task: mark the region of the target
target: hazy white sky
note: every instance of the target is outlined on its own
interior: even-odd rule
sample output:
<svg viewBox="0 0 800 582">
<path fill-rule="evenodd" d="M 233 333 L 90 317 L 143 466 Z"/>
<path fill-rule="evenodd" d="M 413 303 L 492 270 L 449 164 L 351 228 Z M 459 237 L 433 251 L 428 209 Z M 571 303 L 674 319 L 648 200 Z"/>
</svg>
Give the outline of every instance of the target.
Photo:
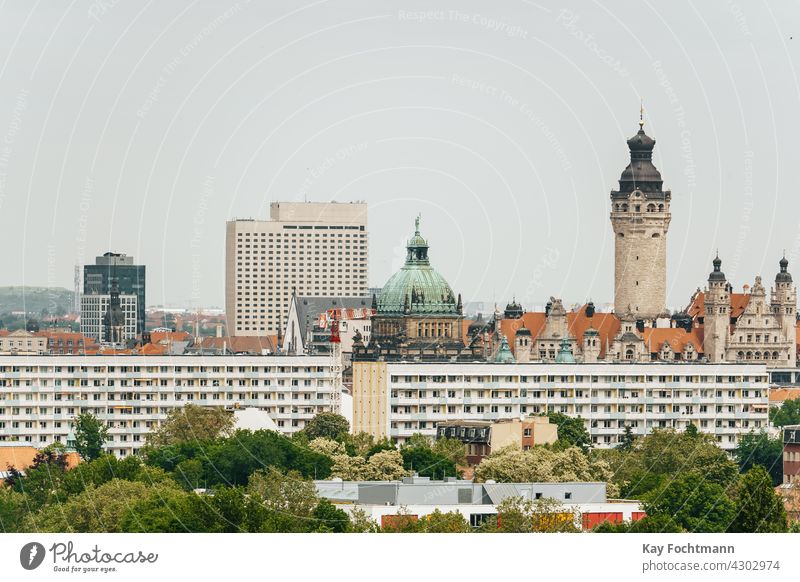
<svg viewBox="0 0 800 582">
<path fill-rule="evenodd" d="M 737 288 L 760 274 L 772 282 L 784 248 L 800 278 L 800 84 L 796 69 L 800 40 L 798 2 L 667 1 L 531 2 L 522 0 L 413 2 L 343 1 L 106 0 L 62 2 L 10 0 L 0 6 L 0 226 L 3 253 L 0 285 L 72 285 L 73 266 L 107 250 L 131 253 L 148 267 L 148 303 L 219 305 L 223 304 L 224 221 L 233 217 L 266 217 L 270 200 L 367 200 L 370 205 L 370 283 L 379 287 L 402 262 L 404 242 L 419 211 L 433 263 L 466 299 L 505 302 L 515 295 L 527 308 L 543 304 L 551 294 L 570 304 L 591 298 L 600 305 L 613 300 L 613 238 L 608 218 L 610 193 L 629 159 L 625 139 L 636 132 L 640 99 L 644 99 L 648 132 L 657 139 L 655 161 L 673 195 L 668 252 L 668 307 L 684 307 L 693 289 L 704 284 L 717 247 L 726 273 Z"/>
</svg>

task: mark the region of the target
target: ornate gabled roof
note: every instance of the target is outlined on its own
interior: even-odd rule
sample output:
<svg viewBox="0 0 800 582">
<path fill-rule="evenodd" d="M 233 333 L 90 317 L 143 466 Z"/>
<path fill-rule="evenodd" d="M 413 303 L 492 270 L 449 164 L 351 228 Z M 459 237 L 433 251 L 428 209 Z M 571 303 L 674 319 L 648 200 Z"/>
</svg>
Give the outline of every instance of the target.
<svg viewBox="0 0 800 582">
<path fill-rule="evenodd" d="M 419 218 L 417 216 L 415 233 L 407 243 L 407 258 L 404 266 L 389 279 L 382 289 L 377 299 L 377 315 L 459 315 L 457 299 L 448 283 L 436 270 L 431 267 L 428 255 L 428 242 L 420 235 Z"/>
</svg>

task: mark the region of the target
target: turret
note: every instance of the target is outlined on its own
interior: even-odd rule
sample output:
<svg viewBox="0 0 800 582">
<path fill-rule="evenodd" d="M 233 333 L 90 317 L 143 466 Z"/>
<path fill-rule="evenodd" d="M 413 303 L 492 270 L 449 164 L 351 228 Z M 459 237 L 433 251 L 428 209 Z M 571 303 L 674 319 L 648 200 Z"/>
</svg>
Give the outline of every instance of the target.
<svg viewBox="0 0 800 582">
<path fill-rule="evenodd" d="M 713 262 L 713 270 L 709 275 L 707 288 L 704 295 L 704 351 L 706 359 L 711 362 L 720 362 L 725 361 L 725 351 L 729 336 L 731 311 L 729 287 L 725 275 L 721 270 L 722 261 L 717 254 Z"/>
<path fill-rule="evenodd" d="M 671 218 L 670 209 L 671 192 L 663 190 L 663 182 L 660 174 L 652 162 L 652 157 L 655 141 L 643 131 L 644 121 L 640 115 L 640 127 L 638 133 L 627 141 L 630 153 L 630 162 L 620 177 L 619 190 L 611 192 L 611 221 L 615 236 L 615 312 L 619 314 L 629 307 L 636 318 L 652 320 L 666 312 L 666 237 Z"/>
<path fill-rule="evenodd" d="M 775 278 L 775 285 L 771 294 L 771 306 L 773 314 L 781 327 L 783 336 L 794 344 L 796 338 L 797 312 L 797 294 L 792 277 L 788 270 L 789 261 L 784 256 L 779 263 L 780 269 Z M 796 350 L 790 350 L 789 366 L 796 366 Z"/>
</svg>

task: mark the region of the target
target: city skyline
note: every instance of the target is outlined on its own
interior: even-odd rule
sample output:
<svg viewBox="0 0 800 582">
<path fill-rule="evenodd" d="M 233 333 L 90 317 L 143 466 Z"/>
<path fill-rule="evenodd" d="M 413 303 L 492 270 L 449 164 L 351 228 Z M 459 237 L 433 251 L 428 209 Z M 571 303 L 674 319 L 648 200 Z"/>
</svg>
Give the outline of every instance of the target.
<svg viewBox="0 0 800 582">
<path fill-rule="evenodd" d="M 199 2 L 159 40 L 153 24 L 177 17 L 179 6 L 144 12 L 130 28 L 134 8 L 119 4 L 93 15 L 64 12 L 64 26 L 42 22 L 13 46 L 14 65 L 0 74 L 0 94 L 8 106 L 0 115 L 6 145 L 1 158 L 0 221 L 18 250 L 9 254 L 0 285 L 71 286 L 73 267 L 109 250 L 131 254 L 148 267 L 148 304 L 220 305 L 224 303 L 224 222 L 237 217 L 267 218 L 270 201 L 367 201 L 373 233 L 370 239 L 369 287 L 381 287 L 402 262 L 408 230 L 418 212 L 431 245 L 431 260 L 465 301 L 507 302 L 514 297 L 527 308 L 543 305 L 553 295 L 570 305 L 592 299 L 599 307 L 613 302 L 613 232 L 608 223 L 609 196 L 627 162 L 626 140 L 636 132 L 640 103 L 644 101 L 646 128 L 657 141 L 654 160 L 673 196 L 667 263 L 666 302 L 669 309 L 686 307 L 694 290 L 704 285 L 717 249 L 735 290 L 761 276 L 771 281 L 785 248 L 791 271 L 800 256 L 800 240 L 793 212 L 794 170 L 800 159 L 790 137 L 797 132 L 793 42 L 781 23 L 791 21 L 788 7 L 692 7 L 685 23 L 686 5 L 634 6 L 611 16 L 601 6 L 557 9 L 505 3 L 490 8 L 473 3 L 426 12 L 422 7 L 352 2 L 315 14 L 283 4 L 261 6 Z M 24 8 L 11 8 L 2 26 L 9 45 L 28 14 Z M 236 57 L 234 67 L 223 66 L 227 54 Z M 667 26 L 645 27 L 656 16 Z M 330 57 L 319 64 L 322 47 Z"/>
</svg>

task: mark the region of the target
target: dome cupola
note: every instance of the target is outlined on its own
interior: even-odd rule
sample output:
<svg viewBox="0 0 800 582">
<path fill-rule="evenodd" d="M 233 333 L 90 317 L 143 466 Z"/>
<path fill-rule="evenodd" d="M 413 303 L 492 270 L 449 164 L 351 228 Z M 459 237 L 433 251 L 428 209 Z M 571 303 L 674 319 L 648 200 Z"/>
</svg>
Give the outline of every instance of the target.
<svg viewBox="0 0 800 582">
<path fill-rule="evenodd" d="M 430 264 L 427 241 L 420 234 L 420 217 L 415 219 L 415 232 L 407 244 L 407 255 L 405 265 L 386 282 L 377 298 L 377 314 L 382 315 L 421 315 L 425 316 L 438 315 L 459 315 L 458 300 L 447 282 Z"/>
</svg>

